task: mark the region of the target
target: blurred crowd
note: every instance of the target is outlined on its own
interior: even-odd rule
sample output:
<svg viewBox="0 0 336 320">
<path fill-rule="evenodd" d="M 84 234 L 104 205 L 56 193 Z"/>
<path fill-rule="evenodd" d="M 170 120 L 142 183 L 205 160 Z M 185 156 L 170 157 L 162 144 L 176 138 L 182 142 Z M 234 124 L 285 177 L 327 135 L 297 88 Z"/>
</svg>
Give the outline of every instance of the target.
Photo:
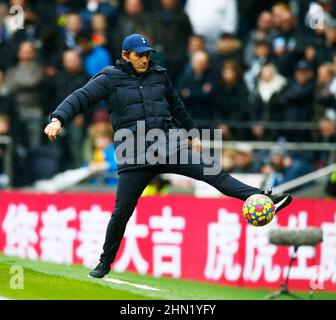
<svg viewBox="0 0 336 320">
<path fill-rule="evenodd" d="M 141 33 L 148 38 L 157 52 L 151 58 L 168 69 L 173 84 L 200 128 L 219 128 L 225 140 L 272 141 L 281 140 L 299 142 L 336 142 L 336 0 L 290 0 L 286 1 L 230 0 L 71 0 L 0 0 L 0 135 L 10 135 L 14 140 L 14 186 L 28 185 L 39 179 L 45 179 L 65 170 L 93 164 L 96 160 L 103 161 L 110 151 L 100 154 L 99 151 L 110 149 L 113 142 L 110 136 L 108 116 L 102 102 L 76 117 L 55 143 L 50 144 L 42 134 L 49 115 L 66 96 L 83 85 L 95 74 L 120 58 L 122 39 L 130 33 Z M 297 167 L 294 176 L 324 166 L 328 163 L 328 154 L 320 152 L 286 154 L 284 149 L 258 154 L 246 145 L 233 150 L 223 150 L 223 165 L 229 172 L 272 172 Z M 14 6 L 21 6 L 24 12 L 24 28 L 18 30 L 9 9 Z M 98 142 L 103 135 L 106 139 L 104 147 Z M 0 159 L 6 146 L 0 144 Z M 3 172 L 3 160 L 0 164 L 0 172 Z M 294 125 L 287 128 L 281 123 Z M 313 130 L 308 124 L 316 124 Z"/>
</svg>

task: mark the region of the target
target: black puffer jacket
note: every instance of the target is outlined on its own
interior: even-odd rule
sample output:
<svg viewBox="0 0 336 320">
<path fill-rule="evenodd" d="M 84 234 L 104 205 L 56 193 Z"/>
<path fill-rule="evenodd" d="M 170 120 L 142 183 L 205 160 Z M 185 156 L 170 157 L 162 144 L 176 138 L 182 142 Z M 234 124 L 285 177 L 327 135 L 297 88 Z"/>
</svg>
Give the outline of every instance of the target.
<svg viewBox="0 0 336 320">
<path fill-rule="evenodd" d="M 50 116 L 59 119 L 63 125 L 72 119 L 74 116 L 88 108 L 92 107 L 97 101 L 104 100 L 106 104 L 114 130 L 124 129 L 128 129 L 135 133 L 137 128 L 137 121 L 145 121 L 146 127 L 146 132 L 150 129 L 158 128 L 168 132 L 169 128 L 179 127 L 188 130 L 196 127 L 195 123 L 187 112 L 185 107 L 175 91 L 169 79 L 165 69 L 150 62 L 147 72 L 141 74 L 137 74 L 130 63 L 118 61 L 115 67 L 111 66 L 107 67 L 95 76 L 83 87 L 77 90 L 66 98 Z M 118 166 L 118 171 L 143 166 L 147 166 L 150 164 L 138 164 L 135 160 L 135 164 L 123 164 Z M 115 141 L 115 148 L 122 142 Z M 146 151 L 150 144 L 146 143 Z M 137 136 L 136 133 L 134 136 L 136 141 Z M 137 154 L 137 150 L 135 146 L 135 154 Z"/>
</svg>

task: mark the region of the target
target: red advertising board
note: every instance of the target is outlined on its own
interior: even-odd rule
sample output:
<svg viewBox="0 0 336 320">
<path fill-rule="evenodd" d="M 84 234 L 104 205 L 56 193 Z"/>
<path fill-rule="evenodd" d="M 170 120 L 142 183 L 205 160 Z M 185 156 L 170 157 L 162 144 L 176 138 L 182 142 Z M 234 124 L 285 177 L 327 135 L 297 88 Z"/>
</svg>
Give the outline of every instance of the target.
<svg viewBox="0 0 336 320">
<path fill-rule="evenodd" d="M 242 201 L 230 198 L 207 199 L 188 196 L 165 196 L 163 197 L 142 197 L 139 202 L 127 227 L 125 235 L 113 267 L 116 271 L 133 271 L 158 277 L 165 276 L 239 286 L 265 288 L 278 288 L 286 275 L 293 247 L 274 246 L 268 242 L 268 232 L 274 228 L 280 227 L 304 228 L 310 226 L 322 227 L 324 241 L 315 247 L 299 247 L 297 256 L 290 273 L 290 288 L 306 290 L 310 288 L 336 291 L 336 201 L 323 199 L 294 199 L 291 205 L 279 213 L 269 225 L 262 227 L 248 226 L 241 213 Z M 71 193 L 61 193 L 52 195 L 14 192 L 2 192 L 0 196 L 0 252 L 9 255 L 58 263 L 77 264 L 93 267 L 98 261 L 104 239 L 106 227 L 113 209 L 115 198 L 113 194 Z"/>
</svg>

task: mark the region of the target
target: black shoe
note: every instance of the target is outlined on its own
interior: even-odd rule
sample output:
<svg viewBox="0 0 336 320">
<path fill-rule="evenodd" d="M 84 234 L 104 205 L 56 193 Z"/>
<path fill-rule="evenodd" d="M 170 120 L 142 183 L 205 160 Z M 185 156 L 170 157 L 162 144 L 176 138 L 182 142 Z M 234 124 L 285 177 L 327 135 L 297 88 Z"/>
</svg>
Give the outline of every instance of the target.
<svg viewBox="0 0 336 320">
<path fill-rule="evenodd" d="M 292 198 L 291 194 L 287 193 L 278 194 L 276 195 L 272 195 L 272 190 L 269 191 L 264 193 L 273 201 L 273 202 L 275 206 L 275 214 L 279 213 L 277 212 L 279 211 L 287 206 L 291 203 L 292 199 Z"/>
<path fill-rule="evenodd" d="M 110 264 L 107 264 L 103 262 L 100 262 L 96 267 L 96 268 L 89 273 L 90 278 L 91 277 L 98 278 L 102 278 L 107 275 L 110 271 Z"/>
</svg>

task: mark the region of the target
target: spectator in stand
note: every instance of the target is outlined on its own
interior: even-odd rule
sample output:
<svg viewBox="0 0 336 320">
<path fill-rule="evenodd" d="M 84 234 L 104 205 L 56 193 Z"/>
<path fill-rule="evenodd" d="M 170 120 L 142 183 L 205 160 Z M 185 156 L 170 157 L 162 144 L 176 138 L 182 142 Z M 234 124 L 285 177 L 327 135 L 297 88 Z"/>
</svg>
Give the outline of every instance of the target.
<svg viewBox="0 0 336 320">
<path fill-rule="evenodd" d="M 192 58 L 194 54 L 195 53 L 199 51 L 206 52 L 205 47 L 205 41 L 203 36 L 193 34 L 189 37 L 188 44 L 187 52 L 188 60 L 185 65 L 183 70 L 185 71 L 188 67 L 191 71 L 191 64 Z"/>
<path fill-rule="evenodd" d="M 232 148 L 227 148 L 223 149 L 221 160 L 221 165 L 224 170 L 229 173 L 232 173 L 234 170 L 234 160 L 237 152 L 236 149 Z"/>
<path fill-rule="evenodd" d="M 295 18 L 291 11 L 287 10 L 282 10 L 279 16 L 281 23 L 273 37 L 273 45 L 275 58 L 275 63 L 280 73 L 287 77 L 291 77 L 293 73 L 292 64 L 303 58 L 304 54 L 305 47 L 308 43 L 307 37 L 302 30 L 298 29 Z"/>
<path fill-rule="evenodd" d="M 92 20 L 93 16 L 97 14 L 101 14 L 105 16 L 107 21 L 109 21 L 111 29 L 107 30 L 110 31 L 114 27 L 116 19 L 117 13 L 117 11 L 115 7 L 111 5 L 108 1 L 96 0 L 86 0 L 86 7 L 81 10 L 80 11 L 80 15 L 83 21 L 83 25 L 85 29 L 86 26 L 87 30 L 85 31 L 89 31 L 88 28 L 87 27 L 89 26 Z"/>
<path fill-rule="evenodd" d="M 86 73 L 89 77 L 93 77 L 95 75 L 105 67 L 111 64 L 112 60 L 111 54 L 102 46 L 96 45 L 93 44 L 90 35 L 85 32 L 80 32 L 76 37 L 76 41 L 78 44 L 80 53 L 84 63 L 84 68 Z"/>
<path fill-rule="evenodd" d="M 217 42 L 216 47 L 215 53 L 213 54 L 211 59 L 214 66 L 220 69 L 224 61 L 231 60 L 235 60 L 242 65 L 243 63 L 243 47 L 242 43 L 239 39 L 234 36 L 230 34 L 222 34 Z M 219 69 L 217 72 L 221 70 Z"/>
<path fill-rule="evenodd" d="M 39 34 L 43 27 L 40 22 L 38 14 L 34 11 L 32 7 L 26 5 L 27 1 L 19 1 L 23 3 L 24 15 L 24 28 L 12 29 L 13 34 L 10 34 L 10 40 L 8 43 L 8 54 L 6 63 L 8 67 L 14 66 L 17 61 L 15 58 L 20 45 L 24 42 L 29 42 L 33 43 L 34 47 L 39 48 L 40 44 Z M 14 24 L 9 18 L 7 25 L 8 26 L 7 30 L 10 31 Z M 13 3 L 16 1 L 12 1 Z"/>
<path fill-rule="evenodd" d="M 53 77 L 57 74 L 57 69 L 61 68 L 62 64 L 62 60 L 63 52 L 67 50 L 67 46 L 65 42 L 64 42 L 62 30 L 52 25 L 46 25 L 39 33 L 39 37 L 40 41 L 37 52 L 38 56 L 38 61 L 44 66 L 44 70 L 48 77 Z"/>
<path fill-rule="evenodd" d="M 316 13 L 312 12 L 307 12 L 306 20 L 308 23 L 309 30 L 311 31 L 310 37 L 308 37 L 308 42 L 305 48 L 304 59 L 312 65 L 316 71 L 318 66 L 323 63 L 328 61 L 332 61 L 334 54 L 332 49 L 334 41 L 335 43 L 333 30 L 336 25 L 336 21 L 324 8 L 323 20 L 316 20 Z M 312 22 L 316 24 L 313 29 L 309 26 L 309 22 L 312 23 Z M 318 4 L 323 6 L 323 3 Z"/>
<path fill-rule="evenodd" d="M 324 42 L 322 46 L 317 47 L 317 52 L 318 62 L 321 63 L 327 61 L 332 61 L 336 47 L 336 18 L 330 17 L 332 16 L 327 15 L 324 20 Z"/>
<path fill-rule="evenodd" d="M 285 41 L 283 38 L 279 37 L 272 41 L 272 51 L 274 59 L 273 61 L 279 73 L 288 78 L 292 77 L 292 66 L 294 62 L 291 56 L 287 51 Z"/>
<path fill-rule="evenodd" d="M 85 84 L 89 79 L 87 75 L 83 69 L 82 60 L 80 55 L 77 51 L 73 50 L 68 50 L 63 53 L 63 70 L 57 74 L 55 81 L 56 91 L 56 99 L 55 104 L 58 105 L 69 94 Z"/>
<path fill-rule="evenodd" d="M 316 142 L 329 143 L 336 143 L 336 125 L 335 121 L 329 118 L 325 117 L 324 117 L 319 120 L 319 135 L 316 140 Z"/>
<path fill-rule="evenodd" d="M 244 79 L 248 89 L 253 96 L 256 90 L 257 80 L 260 74 L 261 69 L 263 65 L 267 63 L 272 61 L 271 54 L 271 50 L 270 43 L 265 40 L 257 40 L 254 46 L 254 53 L 252 57 L 246 66 L 246 70 L 244 74 Z"/>
<path fill-rule="evenodd" d="M 99 171 L 102 175 L 90 179 L 90 183 L 95 184 L 101 184 L 109 186 L 116 186 L 118 181 L 117 168 L 117 161 L 113 142 L 114 132 L 112 127 L 109 122 L 96 122 L 90 126 L 89 131 L 89 137 L 92 142 L 92 151 L 90 159 L 88 165 L 91 169 L 95 169 L 99 174 Z"/>
<path fill-rule="evenodd" d="M 335 87 L 333 68 L 331 63 L 327 62 L 319 66 L 317 74 L 317 78 L 315 92 L 314 115 L 315 120 L 319 119 L 324 116 L 325 116 L 328 110 L 336 110 Z"/>
<path fill-rule="evenodd" d="M 248 135 L 250 141 L 259 141 L 263 142 L 268 141 L 272 141 L 276 140 L 275 137 L 276 139 L 275 131 L 273 130 L 266 129 L 264 124 L 262 123 L 256 123 L 251 126 L 251 130 Z M 266 149 L 258 149 L 254 150 L 254 158 L 258 161 L 260 165 L 260 170 L 262 166 L 262 165 L 268 157 L 269 155 L 269 150 L 265 148 Z"/>
<path fill-rule="evenodd" d="M 223 137 L 226 139 L 231 139 L 234 137 L 239 137 L 243 132 L 239 130 L 234 131 L 226 124 L 223 123 L 228 120 L 235 121 L 240 121 L 249 120 L 250 112 L 251 112 L 248 100 L 248 92 L 244 82 L 243 83 L 242 77 L 241 66 L 236 61 L 232 60 L 233 61 L 226 61 L 222 66 L 220 77 L 220 81 L 215 86 L 212 94 L 211 95 L 211 105 L 218 123 L 217 125 L 222 131 Z"/>
<path fill-rule="evenodd" d="M 280 30 L 282 23 L 283 23 L 282 18 L 283 13 L 288 11 L 289 9 L 289 7 L 287 3 L 283 2 L 280 1 L 272 6 L 271 10 L 273 26 L 275 30 L 274 31 Z"/>
<path fill-rule="evenodd" d="M 92 130 L 101 130 L 106 127 L 106 124 L 110 124 L 109 115 L 106 108 L 97 108 L 94 112 L 93 117 L 92 115 L 92 120 L 87 129 L 87 134 L 85 137 L 83 151 L 83 158 L 86 163 L 90 162 L 92 158 L 92 151 L 94 147 L 93 148 Z"/>
<path fill-rule="evenodd" d="M 234 157 L 234 165 L 233 172 L 238 173 L 250 174 L 253 173 L 258 173 L 261 167 L 261 163 L 254 157 L 253 150 L 252 146 L 250 144 L 240 142 L 242 143 L 237 143 L 236 148 L 235 146 L 236 152 L 236 153 Z"/>
<path fill-rule="evenodd" d="M 258 18 L 257 24 L 257 28 L 251 31 L 250 32 L 245 43 L 244 56 L 244 64 L 249 66 L 250 61 L 254 58 L 256 50 L 255 47 L 260 41 L 266 42 L 271 40 L 271 32 L 273 28 L 272 14 L 268 11 L 263 11 Z"/>
<path fill-rule="evenodd" d="M 335 120 L 325 117 L 324 117 L 319 120 L 318 125 L 319 123 L 319 129 L 315 137 L 314 138 L 314 142 L 323 143 L 336 143 L 336 125 Z M 330 156 L 330 152 L 328 151 L 316 151 L 314 154 L 314 164 L 316 168 L 321 168 L 326 166 L 331 163 L 330 162 L 331 157 Z"/>
<path fill-rule="evenodd" d="M 186 106 L 188 111 L 195 121 L 198 122 L 201 127 L 209 127 L 212 119 L 212 112 L 210 108 L 210 98 L 212 94 L 213 86 L 213 78 L 209 64 L 209 58 L 207 52 L 199 51 L 193 54 L 191 64 L 191 68 L 187 65 L 180 79 L 177 87 Z"/>
<path fill-rule="evenodd" d="M 69 50 L 64 52 L 63 57 L 63 71 L 58 73 L 54 84 L 54 88 L 56 92 L 56 96 L 55 105 L 57 105 L 67 97 L 71 93 L 77 89 L 85 85 L 89 79 L 82 66 L 82 60 L 80 54 L 74 50 Z M 65 152 L 69 153 L 69 164 L 68 168 L 78 168 L 81 164 L 83 160 L 82 155 L 83 142 L 86 131 L 86 126 L 90 123 L 92 115 L 92 111 L 82 114 L 77 116 L 67 127 L 67 137 L 64 148 L 66 148 Z"/>
<path fill-rule="evenodd" d="M 36 50 L 31 42 L 24 42 L 19 46 L 18 57 L 19 61 L 17 65 L 9 69 L 6 74 L 6 83 L 9 93 L 13 96 L 14 102 L 13 107 L 17 113 L 20 121 L 26 125 L 28 132 L 24 130 L 22 132 L 22 136 L 28 136 L 30 146 L 35 146 L 39 145 L 41 137 L 41 119 L 46 114 L 41 104 L 41 84 L 43 80 L 43 71 L 41 66 L 36 61 Z"/>
<path fill-rule="evenodd" d="M 124 0 L 123 12 L 119 16 L 117 22 L 115 30 L 115 41 L 114 45 L 117 52 L 121 52 L 121 45 L 123 38 L 132 33 L 147 34 L 154 35 L 153 18 L 150 13 L 145 11 L 144 5 L 142 0 Z"/>
<path fill-rule="evenodd" d="M 192 58 L 190 57 L 197 51 L 206 51 L 205 48 L 205 40 L 203 36 L 195 34 L 191 34 L 188 40 L 187 52 L 188 58 Z"/>
<path fill-rule="evenodd" d="M 159 9 L 155 12 L 153 17 L 154 33 L 153 35 L 155 43 L 162 46 L 167 56 L 167 67 L 173 82 L 175 81 L 180 71 L 187 60 L 187 54 L 186 56 L 188 40 L 192 32 L 192 27 L 189 19 L 177 0 L 160 0 L 160 4 Z"/>
<path fill-rule="evenodd" d="M 318 60 L 316 49 L 316 44 L 314 43 L 310 43 L 305 47 L 304 54 L 304 60 L 308 62 L 312 67 L 314 71 L 315 72 L 316 72 L 319 64 L 321 64 Z"/>
<path fill-rule="evenodd" d="M 265 64 L 261 69 L 257 82 L 256 89 L 256 93 L 253 100 L 253 110 L 251 114 L 251 120 L 273 121 L 277 119 L 275 116 L 278 112 L 279 96 L 282 92 L 287 83 L 286 78 L 279 74 L 276 68 L 273 64 Z"/>
<path fill-rule="evenodd" d="M 209 53 L 213 53 L 220 35 L 224 33 L 236 35 L 238 20 L 238 15 L 237 0 L 214 0 L 210 1 L 198 0 L 187 0 L 185 7 L 185 10 L 191 21 L 192 27 L 195 33 L 204 36 L 206 40 L 206 48 Z"/>
<path fill-rule="evenodd" d="M 273 132 L 265 128 L 265 127 L 262 123 L 258 123 L 258 122 L 254 124 L 253 124 L 251 128 L 251 131 L 249 135 L 251 141 L 273 141 L 274 139 L 274 134 L 271 133 Z"/>
<path fill-rule="evenodd" d="M 312 109 L 314 98 L 314 89 L 315 85 L 314 80 L 314 74 L 312 68 L 306 61 L 302 60 L 296 65 L 295 72 L 295 78 L 288 83 L 281 96 L 281 109 L 278 114 L 279 116 L 279 120 L 286 121 L 312 121 Z"/>
<path fill-rule="evenodd" d="M 113 34 L 110 30 L 107 18 L 104 14 L 99 13 L 95 13 L 92 17 L 90 21 L 91 24 L 92 36 L 91 40 L 94 46 L 100 46 L 105 48 L 110 53 L 115 57 L 117 54 L 113 46 Z"/>
<path fill-rule="evenodd" d="M 72 13 L 67 16 L 66 23 L 63 34 L 63 38 L 67 49 L 77 49 L 78 45 L 76 39 L 77 35 L 78 36 L 82 29 L 82 21 L 80 15 L 76 13 Z"/>
<path fill-rule="evenodd" d="M 280 144 L 276 144 L 271 151 L 270 158 L 270 162 L 262 167 L 261 172 L 267 175 L 265 186 L 266 190 L 273 187 L 280 185 L 294 179 L 306 174 L 312 171 L 312 167 L 307 161 L 300 159 L 295 159 L 287 154 L 287 153 Z"/>
</svg>

